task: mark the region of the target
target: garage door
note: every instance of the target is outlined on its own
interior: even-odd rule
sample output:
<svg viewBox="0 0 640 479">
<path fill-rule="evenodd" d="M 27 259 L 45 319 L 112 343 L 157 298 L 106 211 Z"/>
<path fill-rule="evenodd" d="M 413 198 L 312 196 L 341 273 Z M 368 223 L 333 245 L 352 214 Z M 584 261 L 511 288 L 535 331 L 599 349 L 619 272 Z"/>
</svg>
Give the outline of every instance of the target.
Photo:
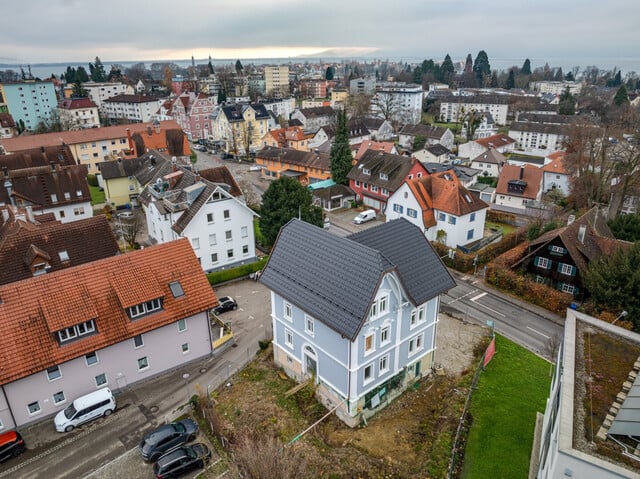
<svg viewBox="0 0 640 479">
<path fill-rule="evenodd" d="M 370 207 L 379 211 L 381 208 L 381 203 L 379 200 L 372 198 L 364 196 L 363 197 L 363 202 L 366 206 Z"/>
</svg>

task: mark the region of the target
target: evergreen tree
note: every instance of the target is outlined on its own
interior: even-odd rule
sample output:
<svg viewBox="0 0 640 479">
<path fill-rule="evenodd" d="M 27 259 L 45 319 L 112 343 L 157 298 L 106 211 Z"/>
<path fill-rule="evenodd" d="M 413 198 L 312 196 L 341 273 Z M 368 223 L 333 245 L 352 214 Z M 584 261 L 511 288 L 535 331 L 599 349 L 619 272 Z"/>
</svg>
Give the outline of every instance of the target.
<svg viewBox="0 0 640 479">
<path fill-rule="evenodd" d="M 235 69 L 237 74 L 240 75 L 242 74 L 243 68 L 242 64 L 239 59 L 238 59 L 235 64 Z"/>
<path fill-rule="evenodd" d="M 491 75 L 489 85 L 492 88 L 498 88 L 499 86 L 499 82 L 498 78 L 497 73 L 495 70 Z"/>
<path fill-rule="evenodd" d="M 531 75 L 531 64 L 529 59 L 527 57 L 524 62 L 520 72 L 523 75 Z"/>
<path fill-rule="evenodd" d="M 629 101 L 627 90 L 624 84 L 617 90 L 613 100 L 616 106 L 621 106 L 630 102 Z"/>
<path fill-rule="evenodd" d="M 208 66 L 209 74 L 212 75 L 214 74 L 214 69 L 210 55 L 208 61 Z"/>
<path fill-rule="evenodd" d="M 114 65 L 112 65 L 111 68 L 110 72 L 107 78 L 108 81 L 122 82 L 123 80 L 122 75 L 122 71 Z"/>
<path fill-rule="evenodd" d="M 465 64 L 464 71 L 465 74 L 474 72 L 473 71 L 473 62 L 471 54 L 469 53 L 466 58 Z"/>
<path fill-rule="evenodd" d="M 513 68 L 509 70 L 509 72 L 505 86 L 506 89 L 513 89 L 515 86 L 515 73 Z"/>
<path fill-rule="evenodd" d="M 453 63 L 449 54 L 446 54 L 444 60 L 440 66 L 440 80 L 444 83 L 448 84 L 452 81 L 455 70 Z"/>
<path fill-rule="evenodd" d="M 218 99 L 217 97 L 218 103 L 218 104 L 222 104 L 222 103 L 226 102 L 227 97 L 226 93 L 224 89 L 219 89 L 218 94 Z"/>
<path fill-rule="evenodd" d="M 84 67 L 80 66 L 79 66 L 76 71 L 76 81 L 82 82 L 83 83 L 89 81 L 89 76 L 86 71 Z"/>
<path fill-rule="evenodd" d="M 568 72 L 565 76 L 565 80 L 568 81 L 575 81 L 575 80 L 574 76 L 572 72 Z"/>
<path fill-rule="evenodd" d="M 608 225 L 616 239 L 632 242 L 640 241 L 640 214 L 636 213 L 637 214 L 621 214 L 608 221 Z"/>
<path fill-rule="evenodd" d="M 561 81 L 564 79 L 564 75 L 561 67 L 559 67 L 556 71 L 554 77 L 554 81 Z"/>
<path fill-rule="evenodd" d="M 322 226 L 322 209 L 312 204 L 311 192 L 296 180 L 289 177 L 283 176 L 272 182 L 263 195 L 259 221 L 260 230 L 267 247 L 273 244 L 282 226 L 295 217 L 317 226 Z"/>
<path fill-rule="evenodd" d="M 422 69 L 420 65 L 419 65 L 414 68 L 414 69 L 412 73 L 412 79 L 413 83 L 420 84 L 422 84 L 423 78 L 423 74 Z"/>
<path fill-rule="evenodd" d="M 63 77 L 67 84 L 70 84 L 75 83 L 76 79 L 76 69 L 70 66 L 67 66 L 65 73 L 64 72 Z"/>
<path fill-rule="evenodd" d="M 344 110 L 339 110 L 337 114 L 337 121 L 336 136 L 333 144 L 331 148 L 330 155 L 332 179 L 338 184 L 348 185 L 348 180 L 347 175 L 352 167 L 352 158 L 349 142 L 346 114 Z"/>
<path fill-rule="evenodd" d="M 567 87 L 564 92 L 560 95 L 558 107 L 558 113 L 565 115 L 575 115 L 575 106 L 576 102 L 575 98 L 571 93 L 569 87 Z"/>
<path fill-rule="evenodd" d="M 328 82 L 329 81 L 333 80 L 334 76 L 334 71 L 332 66 L 328 66 L 325 73 L 325 78 Z"/>
<path fill-rule="evenodd" d="M 491 74 L 491 70 L 487 53 L 482 49 L 478 54 L 476 58 L 473 66 L 473 70 L 476 77 L 476 81 L 478 86 L 484 86 L 486 79 L 490 78 Z"/>
<path fill-rule="evenodd" d="M 96 55 L 94 63 L 89 63 L 90 75 L 92 81 L 97 82 L 102 82 L 106 81 L 107 77 L 104 67 L 99 57 Z"/>
<path fill-rule="evenodd" d="M 88 97 L 88 93 L 86 89 L 82 87 L 82 82 L 78 80 L 74 83 L 73 82 L 72 96 L 78 98 L 84 98 Z"/>
</svg>

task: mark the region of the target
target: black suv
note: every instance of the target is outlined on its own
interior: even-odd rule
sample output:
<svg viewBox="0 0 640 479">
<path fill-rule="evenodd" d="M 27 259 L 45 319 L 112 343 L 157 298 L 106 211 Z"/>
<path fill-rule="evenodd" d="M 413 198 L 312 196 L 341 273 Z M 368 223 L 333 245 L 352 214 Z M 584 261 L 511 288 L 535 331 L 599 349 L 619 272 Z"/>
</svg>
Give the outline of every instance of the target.
<svg viewBox="0 0 640 479">
<path fill-rule="evenodd" d="M 167 451 L 192 440 L 196 437 L 198 430 L 197 424 L 192 419 L 188 418 L 183 420 L 163 425 L 153 430 L 145 435 L 139 446 L 141 454 L 144 460 L 150 462 L 154 461 Z"/>
<path fill-rule="evenodd" d="M 205 444 L 197 443 L 196 444 L 184 446 L 178 448 L 161 456 L 153 466 L 153 470 L 156 478 L 161 479 L 172 478 L 196 469 L 202 469 L 211 456 L 211 453 Z"/>
<path fill-rule="evenodd" d="M 237 309 L 237 302 L 231 297 L 227 296 L 219 297 L 219 304 L 214 310 L 214 314 L 219 314 L 228 311 Z"/>
<path fill-rule="evenodd" d="M 0 434 L 0 463 L 11 457 L 15 457 L 21 454 L 25 449 L 25 444 L 23 439 L 17 431 L 11 431 Z"/>
</svg>

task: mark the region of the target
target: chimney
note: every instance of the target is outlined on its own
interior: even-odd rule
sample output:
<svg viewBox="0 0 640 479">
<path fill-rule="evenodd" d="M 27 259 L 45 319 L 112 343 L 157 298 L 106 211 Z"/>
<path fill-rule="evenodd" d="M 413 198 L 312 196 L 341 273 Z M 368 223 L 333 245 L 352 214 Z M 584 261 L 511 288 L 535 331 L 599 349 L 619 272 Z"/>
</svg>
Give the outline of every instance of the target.
<svg viewBox="0 0 640 479">
<path fill-rule="evenodd" d="M 586 233 L 586 226 L 584 225 L 580 225 L 578 235 L 578 239 L 580 242 L 580 243 L 584 244 L 585 237 Z"/>
<path fill-rule="evenodd" d="M 171 161 L 172 168 L 172 172 L 178 171 L 177 170 L 177 158 L 174 156 Z"/>
<path fill-rule="evenodd" d="M 3 220 L 5 224 L 8 222 L 10 215 L 8 209 L 4 208 L 2 211 Z"/>
<path fill-rule="evenodd" d="M 11 205 L 15 206 L 15 200 L 12 195 L 12 183 L 8 176 L 5 176 L 5 179 L 4 186 L 7 192 L 7 196 L 9 197 Z"/>
<path fill-rule="evenodd" d="M 130 151 L 133 153 L 136 158 L 138 156 L 136 151 L 135 149 L 135 145 L 132 139 L 131 130 L 128 128 L 126 128 L 128 143 Z"/>
<path fill-rule="evenodd" d="M 56 169 L 56 165 L 54 161 L 49 161 L 50 165 L 51 171 L 55 171 Z"/>
<path fill-rule="evenodd" d="M 147 125 L 147 132 L 148 136 L 152 136 L 152 132 L 153 132 L 151 125 Z"/>
<path fill-rule="evenodd" d="M 523 179 L 524 171 L 524 166 L 521 166 L 520 169 L 519 179 L 521 180 Z"/>
<path fill-rule="evenodd" d="M 569 215 L 567 219 L 567 226 L 571 225 L 575 220 L 575 215 Z"/>
<path fill-rule="evenodd" d="M 198 169 L 197 168 L 194 172 L 195 177 L 194 179 L 194 183 L 199 182 L 201 179 L 201 177 Z"/>
<path fill-rule="evenodd" d="M 32 207 L 33 206 L 29 205 L 25 207 L 26 213 L 26 217 L 28 222 L 34 224 L 35 222 L 34 214 L 33 213 Z"/>
<path fill-rule="evenodd" d="M 157 120 L 155 121 L 154 122 L 155 132 L 156 134 L 160 134 L 161 130 L 160 126 L 160 122 Z"/>
</svg>

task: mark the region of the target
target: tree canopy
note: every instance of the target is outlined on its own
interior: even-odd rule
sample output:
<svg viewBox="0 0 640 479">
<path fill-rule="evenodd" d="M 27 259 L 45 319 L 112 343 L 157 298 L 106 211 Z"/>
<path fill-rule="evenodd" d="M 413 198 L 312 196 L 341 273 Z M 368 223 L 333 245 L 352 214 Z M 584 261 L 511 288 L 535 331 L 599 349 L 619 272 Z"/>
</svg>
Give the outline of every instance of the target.
<svg viewBox="0 0 640 479">
<path fill-rule="evenodd" d="M 235 69 L 237 74 L 241 74 L 243 69 L 243 66 L 240 60 L 238 59 L 235 64 Z"/>
<path fill-rule="evenodd" d="M 328 66 L 325 73 L 325 79 L 329 81 L 334 79 L 334 70 L 332 66 Z"/>
<path fill-rule="evenodd" d="M 473 68 L 478 86 L 483 86 L 487 80 L 491 75 L 491 70 L 489 61 L 487 53 L 483 50 L 480 50 L 474 62 Z"/>
<path fill-rule="evenodd" d="M 640 214 L 625 214 L 623 215 L 619 215 L 608 221 L 608 225 L 614 235 L 617 239 L 633 242 L 640 241 Z"/>
<path fill-rule="evenodd" d="M 568 86 L 560 96 L 558 106 L 558 113 L 565 115 L 574 115 L 575 111 L 576 99 L 571 93 Z"/>
<path fill-rule="evenodd" d="M 617 91 L 614 97 L 613 101 L 617 106 L 621 106 L 624 104 L 629 103 L 629 99 L 627 91 L 625 85 L 621 85 L 619 89 Z"/>
<path fill-rule="evenodd" d="M 348 185 L 348 180 L 347 176 L 352 167 L 352 157 L 349 143 L 346 113 L 343 109 L 337 112 L 337 121 L 336 136 L 330 152 L 332 178 L 336 183 L 341 184 Z"/>
<path fill-rule="evenodd" d="M 611 255 L 604 255 L 599 260 L 590 263 L 588 270 L 583 279 L 586 287 L 596 304 L 613 312 L 627 311 L 629 319 L 633 322 L 633 330 L 640 333 L 640 243 L 635 243 L 628 248 L 621 248 Z"/>
<path fill-rule="evenodd" d="M 446 54 L 445 58 L 440 66 L 440 80 L 444 83 L 449 84 L 453 78 L 454 72 L 455 74 L 455 69 L 451 58 L 449 54 Z"/>
<path fill-rule="evenodd" d="M 94 63 L 89 63 L 90 76 L 92 81 L 97 82 L 103 82 L 107 80 L 107 75 L 105 71 L 104 66 L 97 55 Z"/>
<path fill-rule="evenodd" d="M 529 58 L 525 59 L 525 60 L 521 69 L 520 72 L 523 75 L 531 75 L 531 64 Z"/>
<path fill-rule="evenodd" d="M 284 176 L 272 182 L 263 195 L 260 213 L 259 226 L 265 242 L 268 246 L 273 245 L 281 228 L 293 218 L 299 217 L 303 220 L 317 226 L 322 226 L 323 221 L 321 208 L 313 205 L 311 192 L 294 179 Z"/>
</svg>

